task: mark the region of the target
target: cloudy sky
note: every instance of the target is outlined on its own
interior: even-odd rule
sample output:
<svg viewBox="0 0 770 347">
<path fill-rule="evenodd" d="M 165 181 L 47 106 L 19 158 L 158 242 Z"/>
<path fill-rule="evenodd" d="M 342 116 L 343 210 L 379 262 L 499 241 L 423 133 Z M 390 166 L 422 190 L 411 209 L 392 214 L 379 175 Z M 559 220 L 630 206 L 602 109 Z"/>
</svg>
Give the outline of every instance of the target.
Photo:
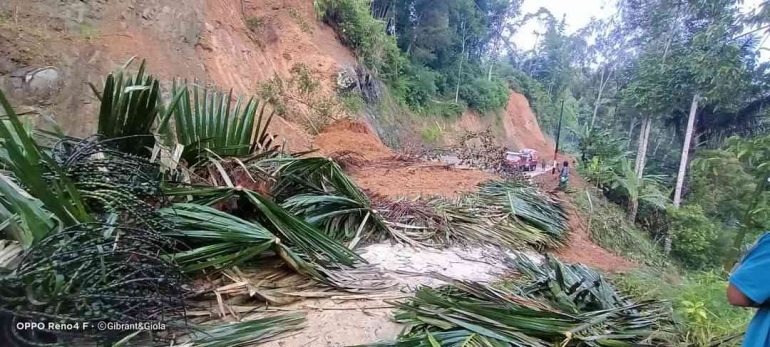
<svg viewBox="0 0 770 347">
<path fill-rule="evenodd" d="M 523 13 L 528 13 L 535 12 L 541 7 L 548 9 L 557 19 L 561 19 L 566 13 L 567 32 L 572 33 L 589 23 L 592 17 L 602 18 L 611 15 L 616 11 L 615 4 L 616 0 L 524 0 L 523 7 Z M 514 42 L 518 48 L 528 50 L 532 48 L 535 43 L 536 37 L 534 31 L 542 32 L 546 29 L 535 21 L 531 21 L 514 35 Z M 762 0 L 744 0 L 742 7 L 745 11 L 758 7 Z M 763 54 L 763 59 L 770 59 L 770 55 L 766 50 Z M 770 48 L 770 40 L 767 40 L 763 47 Z"/>
</svg>

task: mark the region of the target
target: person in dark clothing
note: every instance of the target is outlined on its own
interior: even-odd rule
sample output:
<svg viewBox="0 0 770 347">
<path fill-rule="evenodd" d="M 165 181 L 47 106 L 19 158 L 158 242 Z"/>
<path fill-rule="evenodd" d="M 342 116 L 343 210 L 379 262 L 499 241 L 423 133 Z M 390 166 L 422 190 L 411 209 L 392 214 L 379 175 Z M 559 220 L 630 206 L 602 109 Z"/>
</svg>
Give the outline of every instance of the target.
<svg viewBox="0 0 770 347">
<path fill-rule="evenodd" d="M 569 175 L 569 163 L 566 161 L 564 161 L 562 167 L 561 166 L 560 176 L 559 189 L 564 190 L 566 189 L 568 179 Z"/>
</svg>

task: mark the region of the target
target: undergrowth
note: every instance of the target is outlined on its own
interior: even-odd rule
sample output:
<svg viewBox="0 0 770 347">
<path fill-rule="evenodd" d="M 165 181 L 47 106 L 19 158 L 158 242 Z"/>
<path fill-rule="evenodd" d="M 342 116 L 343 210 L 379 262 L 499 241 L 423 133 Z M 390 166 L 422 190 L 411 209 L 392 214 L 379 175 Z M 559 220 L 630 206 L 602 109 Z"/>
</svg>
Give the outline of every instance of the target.
<svg viewBox="0 0 770 347">
<path fill-rule="evenodd" d="M 650 239 L 647 233 L 628 223 L 625 217 L 625 213 L 621 207 L 610 202 L 599 194 L 598 190 L 592 187 L 585 190 L 577 190 L 572 193 L 572 200 L 581 212 L 588 227 L 592 240 L 605 249 L 641 264 L 659 266 L 666 263 L 665 257 L 657 244 Z"/>
<path fill-rule="evenodd" d="M 434 144 L 440 141 L 443 137 L 442 130 L 437 124 L 433 126 L 429 126 L 422 129 L 421 133 L 421 137 L 424 142 L 430 144 Z"/>
<path fill-rule="evenodd" d="M 261 17 L 250 17 L 252 18 L 247 18 L 245 21 L 246 25 L 252 32 L 256 32 L 263 27 L 264 23 L 264 19 Z"/>
<path fill-rule="evenodd" d="M 680 276 L 672 272 L 647 268 L 616 276 L 612 281 L 616 286 L 638 300 L 666 300 L 671 303 L 684 345 L 707 346 L 716 341 L 742 334 L 745 330 L 754 312 L 752 309 L 739 308 L 731 306 L 726 299 L 725 294 L 728 282 L 716 272 L 693 272 Z M 720 346 L 740 346 L 741 337 L 736 337 Z"/>
</svg>

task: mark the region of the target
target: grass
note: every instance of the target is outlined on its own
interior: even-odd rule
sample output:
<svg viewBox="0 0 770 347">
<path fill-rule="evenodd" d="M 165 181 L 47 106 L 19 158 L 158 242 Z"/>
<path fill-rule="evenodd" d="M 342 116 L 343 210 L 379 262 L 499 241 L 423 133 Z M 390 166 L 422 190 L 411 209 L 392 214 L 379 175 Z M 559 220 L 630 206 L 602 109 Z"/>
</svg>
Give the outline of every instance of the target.
<svg viewBox="0 0 770 347">
<path fill-rule="evenodd" d="M 102 34 L 100 30 L 89 23 L 80 23 L 79 28 L 79 34 L 82 39 L 88 42 L 92 40 L 100 38 Z"/>
<path fill-rule="evenodd" d="M 344 111 L 351 115 L 355 115 L 359 113 L 365 106 L 365 102 L 361 96 L 357 93 L 353 92 L 346 92 L 338 95 L 338 99 L 339 103 Z"/>
<path fill-rule="evenodd" d="M 647 268 L 622 275 L 616 276 L 613 280 L 616 286 L 630 295 L 639 299 L 666 300 L 670 301 L 674 310 L 676 320 L 684 343 L 688 343 L 698 346 L 705 346 L 715 340 L 741 334 L 745 331 L 755 310 L 733 307 L 727 302 L 725 294 L 728 283 L 722 276 L 713 272 L 694 272 L 680 276 L 670 271 L 663 271 Z M 739 346 L 742 338 L 737 338 L 721 346 Z"/>
<path fill-rule="evenodd" d="M 666 261 L 662 251 L 656 243 L 650 239 L 647 233 L 628 223 L 625 217 L 625 211 L 620 207 L 608 201 L 593 187 L 585 189 L 579 189 L 571 192 L 573 202 L 580 211 L 588 225 L 591 238 L 600 246 L 614 253 L 642 264 L 657 266 L 664 265 Z"/>
<path fill-rule="evenodd" d="M 422 129 L 421 134 L 422 141 L 426 143 L 434 144 L 440 141 L 443 137 L 442 130 L 437 126 L 430 126 Z"/>
<path fill-rule="evenodd" d="M 289 12 L 290 16 L 295 20 L 300 27 L 301 30 L 306 33 L 312 33 L 312 29 L 310 25 L 300 14 L 296 9 L 290 7 Z"/>
<path fill-rule="evenodd" d="M 256 32 L 263 27 L 264 23 L 264 19 L 261 17 L 250 17 L 252 18 L 247 18 L 245 21 L 246 25 L 252 32 Z"/>
</svg>

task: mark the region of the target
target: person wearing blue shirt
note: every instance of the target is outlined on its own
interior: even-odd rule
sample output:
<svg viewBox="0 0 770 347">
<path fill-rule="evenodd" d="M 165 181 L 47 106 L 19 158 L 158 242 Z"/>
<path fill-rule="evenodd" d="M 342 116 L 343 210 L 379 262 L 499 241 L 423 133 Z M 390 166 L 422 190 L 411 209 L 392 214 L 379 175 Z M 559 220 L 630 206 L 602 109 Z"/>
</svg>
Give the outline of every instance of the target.
<svg viewBox="0 0 770 347">
<path fill-rule="evenodd" d="M 735 306 L 759 308 L 748 326 L 742 346 L 747 347 L 753 347 L 770 346 L 770 299 L 770 262 L 770 233 L 766 233 L 756 242 L 730 276 L 727 292 L 727 298 L 730 304 Z"/>
</svg>

